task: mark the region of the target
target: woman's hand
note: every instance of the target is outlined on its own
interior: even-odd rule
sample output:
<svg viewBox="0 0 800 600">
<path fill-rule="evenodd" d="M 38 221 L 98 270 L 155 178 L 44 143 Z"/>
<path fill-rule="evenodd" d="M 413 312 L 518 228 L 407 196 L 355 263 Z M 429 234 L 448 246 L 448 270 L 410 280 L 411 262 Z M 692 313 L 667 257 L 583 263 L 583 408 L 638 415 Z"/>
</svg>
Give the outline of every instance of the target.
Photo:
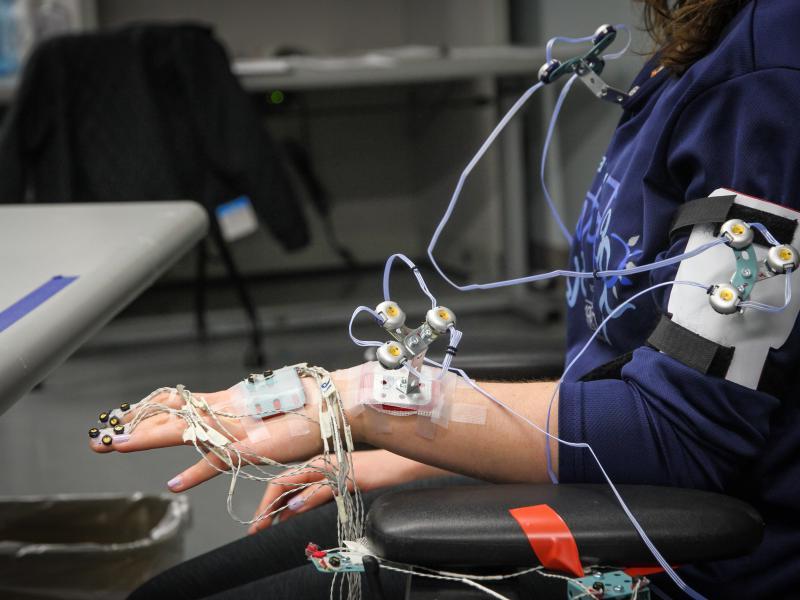
<svg viewBox="0 0 800 600">
<path fill-rule="evenodd" d="M 264 456 L 281 463 L 290 463 L 306 460 L 321 451 L 321 438 L 317 421 L 320 392 L 312 378 L 301 378 L 306 398 L 306 405 L 295 413 L 305 415 L 308 432 L 302 435 L 292 435 L 291 421 L 303 418 L 293 413 L 268 418 L 264 422 L 269 434 L 255 441 L 249 436 L 241 419 L 218 417 L 232 442 L 229 446 L 241 452 L 244 457 Z M 187 426 L 186 421 L 178 416 L 160 412 L 140 421 L 131 433 L 112 436 L 113 443 L 109 446 L 103 444 L 100 437 L 90 439 L 90 448 L 98 453 L 117 452 L 133 452 L 189 444 L 182 439 Z M 171 491 L 182 492 L 212 478 L 228 467 L 215 453 L 209 452 L 195 464 L 170 480 L 167 485 Z M 196 397 L 202 397 L 210 407 L 219 412 L 238 413 L 242 410 L 234 405 L 234 393 L 227 390 L 213 393 L 192 393 Z M 185 402 L 179 395 L 166 391 L 153 398 L 150 404 L 159 404 L 175 409 L 181 408 Z M 144 407 L 140 404 L 133 406 L 122 418 L 122 424 L 128 425 Z M 210 415 L 203 414 L 204 421 L 219 431 L 220 427 Z"/>
<path fill-rule="evenodd" d="M 359 488 L 363 492 L 426 478 L 447 475 L 446 471 L 411 460 L 384 450 L 356 451 L 352 456 L 354 476 Z M 321 485 L 312 485 L 293 495 L 282 496 L 289 488 L 285 484 L 306 484 L 322 480 L 321 473 L 310 471 L 278 478 L 269 484 L 255 515 L 254 519 L 266 511 L 271 512 L 285 506 L 287 507 L 279 513 L 281 522 L 296 514 L 305 512 L 332 500 L 332 491 L 330 487 Z M 266 517 L 252 524 L 249 530 L 251 534 L 268 527 L 274 520 L 270 517 Z M 352 491 L 352 480 L 348 485 Z"/>
</svg>

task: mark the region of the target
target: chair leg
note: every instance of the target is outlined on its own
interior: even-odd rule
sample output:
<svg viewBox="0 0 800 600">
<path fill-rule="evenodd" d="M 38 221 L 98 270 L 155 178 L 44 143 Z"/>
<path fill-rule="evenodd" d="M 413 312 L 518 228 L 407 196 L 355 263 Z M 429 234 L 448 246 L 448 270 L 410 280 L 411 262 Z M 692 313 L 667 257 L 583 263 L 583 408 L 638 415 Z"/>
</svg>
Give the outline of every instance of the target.
<svg viewBox="0 0 800 600">
<path fill-rule="evenodd" d="M 246 358 L 246 363 L 250 366 L 263 367 L 266 363 L 266 359 L 262 349 L 261 331 L 255 306 L 247 290 L 244 280 L 235 263 L 215 218 L 211 217 L 211 230 L 221 258 L 225 266 L 229 278 L 233 283 L 239 296 L 242 306 L 251 324 L 251 341 L 252 347 Z"/>
<path fill-rule="evenodd" d="M 375 600 L 384 600 L 384 595 L 379 575 L 380 570 L 380 566 L 377 560 L 371 556 L 367 555 L 363 557 L 363 564 L 366 577 L 370 587 L 372 594 L 371 598 Z"/>
<path fill-rule="evenodd" d="M 206 241 L 204 238 L 198 245 L 196 253 L 196 265 L 195 288 L 194 302 L 196 331 L 199 339 L 202 340 L 206 338 L 207 331 L 206 310 L 206 292 L 207 252 Z"/>
</svg>

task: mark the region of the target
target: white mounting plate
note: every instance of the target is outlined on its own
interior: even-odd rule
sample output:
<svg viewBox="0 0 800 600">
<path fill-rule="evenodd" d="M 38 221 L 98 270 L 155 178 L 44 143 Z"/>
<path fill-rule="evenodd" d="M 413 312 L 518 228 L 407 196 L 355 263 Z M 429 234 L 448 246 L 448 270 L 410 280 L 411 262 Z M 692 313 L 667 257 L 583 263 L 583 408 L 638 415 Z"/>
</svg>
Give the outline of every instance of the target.
<svg viewBox="0 0 800 600">
<path fill-rule="evenodd" d="M 396 370 L 378 369 L 373 380 L 373 387 L 372 404 L 384 404 L 401 407 L 416 408 L 431 404 L 431 382 L 420 381 L 419 386 L 419 393 L 407 394 L 403 391 L 407 382 L 408 372 L 405 368 L 401 368 Z"/>
</svg>

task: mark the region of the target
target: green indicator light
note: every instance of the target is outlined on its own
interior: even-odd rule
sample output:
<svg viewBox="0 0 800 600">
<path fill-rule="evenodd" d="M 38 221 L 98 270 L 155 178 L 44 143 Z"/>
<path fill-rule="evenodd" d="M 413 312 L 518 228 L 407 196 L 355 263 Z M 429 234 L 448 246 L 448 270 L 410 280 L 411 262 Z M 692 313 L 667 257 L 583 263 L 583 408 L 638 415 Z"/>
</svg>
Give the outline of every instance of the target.
<svg viewBox="0 0 800 600">
<path fill-rule="evenodd" d="M 283 92 L 279 90 L 276 90 L 271 92 L 269 97 L 272 104 L 280 104 L 284 101 L 285 97 Z"/>
</svg>

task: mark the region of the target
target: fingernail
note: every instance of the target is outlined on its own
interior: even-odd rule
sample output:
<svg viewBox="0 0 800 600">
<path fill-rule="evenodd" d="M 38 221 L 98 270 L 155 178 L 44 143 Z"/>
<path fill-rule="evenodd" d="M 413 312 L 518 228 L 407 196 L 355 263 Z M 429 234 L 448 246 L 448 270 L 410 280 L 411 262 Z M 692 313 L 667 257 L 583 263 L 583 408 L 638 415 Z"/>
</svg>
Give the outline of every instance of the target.
<svg viewBox="0 0 800 600">
<path fill-rule="evenodd" d="M 181 487 L 182 483 L 182 477 L 179 475 L 166 482 L 169 489 L 174 490 L 177 488 Z"/>
<path fill-rule="evenodd" d="M 129 441 L 130 437 L 131 437 L 130 434 L 122 434 L 114 437 L 114 443 L 123 443 Z"/>
<path fill-rule="evenodd" d="M 300 508 L 305 504 L 305 499 L 299 496 L 295 496 L 289 500 L 287 504 L 287 508 L 292 511 L 296 511 Z"/>
</svg>

